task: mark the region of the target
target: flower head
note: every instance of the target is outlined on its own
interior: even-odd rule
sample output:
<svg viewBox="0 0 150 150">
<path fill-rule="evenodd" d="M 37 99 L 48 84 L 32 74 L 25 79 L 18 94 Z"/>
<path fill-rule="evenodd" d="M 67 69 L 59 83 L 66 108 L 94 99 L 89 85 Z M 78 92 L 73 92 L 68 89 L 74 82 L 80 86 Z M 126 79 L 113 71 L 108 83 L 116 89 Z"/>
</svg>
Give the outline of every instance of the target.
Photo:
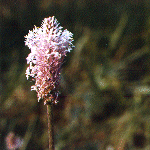
<svg viewBox="0 0 150 150">
<path fill-rule="evenodd" d="M 54 15 L 53 17 L 45 18 L 42 23 L 41 27 L 39 28 L 35 26 L 31 32 L 30 30 L 27 36 L 25 36 L 25 45 L 27 45 L 31 51 L 31 52 L 26 59 L 27 59 L 27 64 L 29 64 L 29 66 L 26 71 L 26 76 L 28 80 L 29 76 L 35 81 L 35 85 L 31 86 L 31 90 L 36 90 L 38 99 L 38 101 L 41 99 L 45 99 L 45 104 L 48 102 L 57 103 L 58 93 L 58 89 L 60 77 L 60 68 L 67 53 L 71 51 L 73 46 L 72 42 L 73 38 L 72 39 L 73 34 L 66 29 L 62 30 L 63 27 L 59 26 L 57 19 L 55 19 Z"/>
<path fill-rule="evenodd" d="M 14 150 L 20 148 L 23 144 L 23 140 L 19 137 L 14 134 L 16 133 L 10 132 L 6 137 L 6 145 L 8 150 Z"/>
</svg>

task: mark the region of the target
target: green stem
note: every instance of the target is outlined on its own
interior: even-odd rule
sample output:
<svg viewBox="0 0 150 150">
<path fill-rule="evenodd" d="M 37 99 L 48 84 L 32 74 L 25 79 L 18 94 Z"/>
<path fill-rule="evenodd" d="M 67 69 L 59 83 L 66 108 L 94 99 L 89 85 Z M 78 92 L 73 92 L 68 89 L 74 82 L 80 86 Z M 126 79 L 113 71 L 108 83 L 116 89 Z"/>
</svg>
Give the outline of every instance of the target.
<svg viewBox="0 0 150 150">
<path fill-rule="evenodd" d="M 48 125 L 48 129 L 49 143 L 49 150 L 54 150 L 54 134 L 53 119 L 53 104 L 47 104 L 47 111 Z"/>
</svg>

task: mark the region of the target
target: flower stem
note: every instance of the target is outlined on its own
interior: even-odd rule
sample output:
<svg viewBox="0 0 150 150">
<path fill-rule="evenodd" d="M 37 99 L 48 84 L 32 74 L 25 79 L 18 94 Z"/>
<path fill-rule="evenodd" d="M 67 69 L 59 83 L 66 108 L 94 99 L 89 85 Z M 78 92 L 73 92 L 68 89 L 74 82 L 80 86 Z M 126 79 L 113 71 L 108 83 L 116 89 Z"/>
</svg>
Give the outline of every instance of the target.
<svg viewBox="0 0 150 150">
<path fill-rule="evenodd" d="M 47 104 L 47 111 L 48 125 L 48 129 L 49 143 L 49 150 L 54 150 L 54 134 L 53 119 L 53 109 L 52 111 L 53 107 L 53 104 Z"/>
</svg>

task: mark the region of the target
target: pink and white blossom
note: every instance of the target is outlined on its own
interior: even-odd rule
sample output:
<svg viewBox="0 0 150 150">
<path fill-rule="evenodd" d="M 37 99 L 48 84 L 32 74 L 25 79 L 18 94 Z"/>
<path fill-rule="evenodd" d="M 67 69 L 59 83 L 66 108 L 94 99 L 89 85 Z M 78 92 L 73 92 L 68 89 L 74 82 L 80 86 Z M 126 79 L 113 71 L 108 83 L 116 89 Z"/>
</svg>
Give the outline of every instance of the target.
<svg viewBox="0 0 150 150">
<path fill-rule="evenodd" d="M 62 31 L 63 27 L 59 26 L 57 19 L 56 20 L 54 16 L 53 17 L 45 18 L 42 23 L 41 27 L 39 27 L 39 28 L 35 26 L 31 32 L 30 30 L 27 36 L 25 36 L 25 45 L 27 45 L 31 51 L 31 52 L 26 59 L 27 59 L 27 64 L 29 64 L 29 66 L 26 71 L 26 76 L 28 80 L 30 76 L 35 82 L 35 85 L 31 86 L 31 90 L 36 90 L 37 94 L 38 100 L 43 99 L 45 100 L 45 104 L 48 102 L 57 103 L 58 93 L 58 89 L 60 78 L 60 69 L 64 59 L 67 53 L 71 51 L 73 46 L 72 42 L 73 40 L 73 34 L 66 29 Z"/>
</svg>

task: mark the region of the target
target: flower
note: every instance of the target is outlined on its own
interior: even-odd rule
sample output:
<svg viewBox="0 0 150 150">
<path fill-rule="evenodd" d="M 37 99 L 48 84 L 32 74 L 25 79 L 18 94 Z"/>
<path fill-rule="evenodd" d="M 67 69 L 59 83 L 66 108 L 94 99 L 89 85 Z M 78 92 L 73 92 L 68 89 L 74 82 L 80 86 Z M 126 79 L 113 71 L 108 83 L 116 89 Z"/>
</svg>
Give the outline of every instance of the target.
<svg viewBox="0 0 150 150">
<path fill-rule="evenodd" d="M 8 150 L 14 150 L 19 148 L 23 145 L 23 141 L 20 137 L 16 136 L 13 132 L 10 132 L 6 137 L 6 145 Z"/>
<path fill-rule="evenodd" d="M 37 93 L 38 100 L 43 99 L 45 100 L 44 104 L 48 103 L 49 102 L 53 103 L 57 103 L 58 93 L 58 89 L 60 78 L 60 69 L 64 59 L 67 53 L 71 51 L 73 46 L 72 42 L 73 40 L 73 34 L 66 29 L 63 32 L 62 28 L 64 27 L 59 26 L 57 19 L 56 20 L 54 16 L 53 17 L 45 18 L 42 23 L 41 27 L 39 28 L 35 26 L 31 32 L 30 30 L 27 36 L 25 36 L 25 45 L 27 45 L 31 51 L 31 52 L 26 59 L 27 59 L 27 64 L 29 64 L 29 66 L 26 71 L 26 76 L 28 80 L 30 76 L 34 82 L 35 80 L 35 85 L 31 86 L 31 90 L 35 90 Z"/>
</svg>

